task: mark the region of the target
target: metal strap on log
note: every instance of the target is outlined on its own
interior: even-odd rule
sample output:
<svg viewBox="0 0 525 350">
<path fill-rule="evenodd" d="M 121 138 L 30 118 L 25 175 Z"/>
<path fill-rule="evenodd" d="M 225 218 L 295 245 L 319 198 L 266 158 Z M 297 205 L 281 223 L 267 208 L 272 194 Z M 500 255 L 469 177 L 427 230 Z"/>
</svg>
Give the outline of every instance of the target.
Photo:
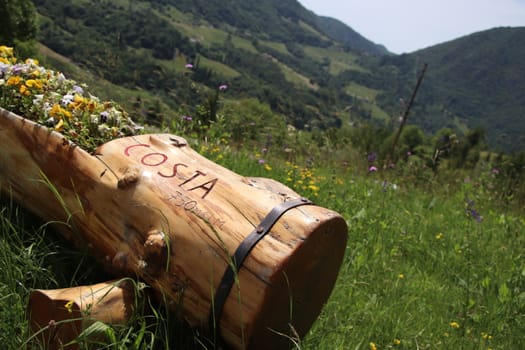
<svg viewBox="0 0 525 350">
<path fill-rule="evenodd" d="M 227 266 L 220 283 L 215 293 L 212 305 L 212 309 L 209 318 L 210 333 L 216 342 L 220 329 L 219 324 L 221 317 L 223 308 L 235 280 L 235 276 L 243 264 L 246 258 L 250 252 L 261 239 L 266 235 L 281 216 L 289 210 L 296 207 L 304 205 L 310 205 L 314 203 L 306 198 L 302 197 L 281 203 L 272 209 L 264 218 L 261 222 L 240 244 L 233 255 L 231 263 Z"/>
</svg>

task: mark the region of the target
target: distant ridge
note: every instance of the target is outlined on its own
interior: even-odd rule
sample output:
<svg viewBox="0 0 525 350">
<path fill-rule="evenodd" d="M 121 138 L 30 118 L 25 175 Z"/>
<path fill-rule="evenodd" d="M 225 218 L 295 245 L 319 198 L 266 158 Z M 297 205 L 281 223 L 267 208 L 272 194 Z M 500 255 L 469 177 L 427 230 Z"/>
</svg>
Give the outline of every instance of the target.
<svg viewBox="0 0 525 350">
<path fill-rule="evenodd" d="M 382 45 L 378 45 L 367 39 L 344 23 L 336 19 L 330 17 L 320 16 L 318 19 L 319 28 L 329 37 L 334 40 L 353 50 L 378 55 L 388 55 L 392 54 Z"/>
</svg>

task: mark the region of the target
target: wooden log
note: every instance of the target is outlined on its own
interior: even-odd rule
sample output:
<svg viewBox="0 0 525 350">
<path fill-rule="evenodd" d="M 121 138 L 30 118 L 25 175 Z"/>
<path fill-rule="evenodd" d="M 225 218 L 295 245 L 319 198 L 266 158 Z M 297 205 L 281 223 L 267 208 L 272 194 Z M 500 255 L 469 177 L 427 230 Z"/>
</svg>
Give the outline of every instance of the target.
<svg viewBox="0 0 525 350">
<path fill-rule="evenodd" d="M 302 205 L 282 211 L 265 236 L 247 253 L 244 263 L 232 262 L 234 254 L 248 236 L 255 237 L 262 220 L 277 207 L 301 200 L 298 194 L 276 181 L 243 177 L 208 160 L 191 149 L 183 138 L 167 134 L 144 135 L 116 139 L 99 147 L 95 155 L 91 155 L 65 139 L 61 134 L 4 110 L 0 110 L 0 181 L 3 190 L 45 220 L 62 221 L 61 232 L 79 247 L 88 246 L 92 254 L 115 276 L 139 276 L 170 302 L 170 307 L 180 310 L 192 327 L 211 329 L 211 341 L 216 343 L 218 335 L 229 346 L 235 348 L 285 348 L 291 345 L 286 335 L 305 336 L 333 289 L 346 246 L 347 230 L 345 220 L 336 212 L 314 205 Z M 223 289 L 223 276 L 228 269 L 234 272 L 234 284 L 221 308 L 214 307 L 218 289 Z"/>
<path fill-rule="evenodd" d="M 135 294 L 133 285 L 130 281 L 118 280 L 93 285 L 51 290 L 33 290 L 29 296 L 28 313 L 29 325 L 32 333 L 43 347 L 48 350 L 61 349 L 73 350 L 80 348 L 75 340 L 87 327 L 96 321 L 100 321 L 109 324 L 126 324 L 131 317 L 135 300 Z"/>
</svg>

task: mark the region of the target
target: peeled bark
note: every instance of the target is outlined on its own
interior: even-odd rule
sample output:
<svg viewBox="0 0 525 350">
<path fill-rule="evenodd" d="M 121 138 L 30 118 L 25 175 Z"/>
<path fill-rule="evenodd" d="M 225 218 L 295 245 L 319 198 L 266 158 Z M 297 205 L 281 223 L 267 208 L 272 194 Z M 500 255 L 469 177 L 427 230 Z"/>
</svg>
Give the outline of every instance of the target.
<svg viewBox="0 0 525 350">
<path fill-rule="evenodd" d="M 284 202 L 301 198 L 293 190 L 273 180 L 246 178 L 224 168 L 194 152 L 183 138 L 167 134 L 144 135 L 117 139 L 100 146 L 93 156 L 66 140 L 62 135 L 4 110 L 0 110 L 0 180 L 3 191 L 10 193 L 21 204 L 45 220 L 62 221 L 61 232 L 78 247 L 89 246 L 91 254 L 116 276 L 138 276 L 169 301 L 170 307 L 180 310 L 190 325 L 204 329 L 215 328 L 209 322 L 215 293 L 236 249 L 272 209 Z M 269 348 L 290 347 L 289 339 L 281 334 L 303 336 L 308 331 L 332 291 L 345 250 L 347 237 L 346 221 L 336 212 L 314 205 L 304 205 L 286 211 L 275 223 L 268 234 L 257 243 L 237 272 L 235 282 L 216 325 L 222 339 L 233 348 Z"/>
</svg>

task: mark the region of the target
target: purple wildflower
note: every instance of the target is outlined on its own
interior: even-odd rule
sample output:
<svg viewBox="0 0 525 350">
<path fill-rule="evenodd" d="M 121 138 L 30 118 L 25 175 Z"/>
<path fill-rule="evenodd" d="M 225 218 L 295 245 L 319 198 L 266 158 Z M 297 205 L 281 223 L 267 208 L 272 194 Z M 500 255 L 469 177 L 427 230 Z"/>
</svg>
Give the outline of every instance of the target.
<svg viewBox="0 0 525 350">
<path fill-rule="evenodd" d="M 224 91 L 228 89 L 228 85 L 224 84 L 223 84 L 219 86 L 219 90 L 222 91 Z"/>
<path fill-rule="evenodd" d="M 84 93 L 84 89 L 81 87 L 77 85 L 73 86 L 73 92 L 74 90 L 77 94 L 82 95 Z"/>
<path fill-rule="evenodd" d="M 191 116 L 183 115 L 181 118 L 185 121 L 192 121 L 192 117 Z"/>
<path fill-rule="evenodd" d="M 375 152 L 370 152 L 372 153 L 368 154 L 367 158 L 368 162 L 374 162 L 377 158 L 377 153 Z"/>
<path fill-rule="evenodd" d="M 475 202 L 467 197 L 465 200 L 467 205 L 466 210 L 466 212 L 467 216 L 473 219 L 479 223 L 483 221 L 483 217 L 480 214 L 475 208 L 474 206 Z"/>
<path fill-rule="evenodd" d="M 379 169 L 375 166 L 373 165 L 369 167 L 368 170 L 370 172 L 377 172 L 378 170 Z"/>
<path fill-rule="evenodd" d="M 185 66 L 186 69 L 193 69 L 194 68 L 193 64 L 189 63 L 188 62 Z"/>
<path fill-rule="evenodd" d="M 259 159 L 258 163 L 261 164 L 265 164 L 265 160 L 263 159 Z"/>
</svg>

